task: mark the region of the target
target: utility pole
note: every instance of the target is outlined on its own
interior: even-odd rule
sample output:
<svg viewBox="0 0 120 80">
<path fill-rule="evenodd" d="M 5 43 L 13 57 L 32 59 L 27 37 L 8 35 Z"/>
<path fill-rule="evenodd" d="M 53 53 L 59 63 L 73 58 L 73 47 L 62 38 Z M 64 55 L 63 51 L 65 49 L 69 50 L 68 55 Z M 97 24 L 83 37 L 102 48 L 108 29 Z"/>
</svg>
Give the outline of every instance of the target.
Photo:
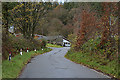
<svg viewBox="0 0 120 80">
<path fill-rule="evenodd" d="M 110 5 L 109 16 L 109 41 L 111 38 L 111 3 Z"/>
</svg>

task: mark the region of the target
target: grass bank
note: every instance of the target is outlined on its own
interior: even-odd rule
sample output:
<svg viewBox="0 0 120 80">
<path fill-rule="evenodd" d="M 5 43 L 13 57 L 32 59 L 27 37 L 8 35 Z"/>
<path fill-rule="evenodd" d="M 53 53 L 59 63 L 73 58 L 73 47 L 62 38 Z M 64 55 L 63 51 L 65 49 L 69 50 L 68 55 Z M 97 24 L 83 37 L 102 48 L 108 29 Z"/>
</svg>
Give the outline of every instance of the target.
<svg viewBox="0 0 120 80">
<path fill-rule="evenodd" d="M 22 56 L 19 54 L 12 58 L 11 61 L 6 60 L 2 62 L 2 78 L 17 78 L 21 72 L 21 71 L 23 68 L 28 62 L 31 58 L 37 55 L 43 54 L 43 53 L 51 51 L 51 49 L 49 48 L 45 48 L 42 50 L 34 52 L 36 51 L 34 51 L 28 52 L 30 53 L 25 52 L 24 51 Z"/>
<path fill-rule="evenodd" d="M 0 80 L 2 79 L 2 56 L 0 52 Z"/>
<path fill-rule="evenodd" d="M 102 57 L 100 58 L 94 54 L 87 53 L 77 52 L 68 51 L 68 53 L 64 56 L 68 59 L 69 59 L 74 62 L 77 63 L 87 66 L 87 67 L 92 68 L 100 72 L 102 72 L 114 78 L 115 77 L 116 78 L 120 78 L 120 75 L 118 75 L 118 62 L 114 60 L 111 61 L 103 58 Z"/>
<path fill-rule="evenodd" d="M 2 65 L 0 63 L 0 80 L 2 79 Z"/>
<path fill-rule="evenodd" d="M 63 46 L 53 44 L 47 43 L 46 47 L 47 46 L 48 47 L 52 47 L 61 48 Z"/>
</svg>

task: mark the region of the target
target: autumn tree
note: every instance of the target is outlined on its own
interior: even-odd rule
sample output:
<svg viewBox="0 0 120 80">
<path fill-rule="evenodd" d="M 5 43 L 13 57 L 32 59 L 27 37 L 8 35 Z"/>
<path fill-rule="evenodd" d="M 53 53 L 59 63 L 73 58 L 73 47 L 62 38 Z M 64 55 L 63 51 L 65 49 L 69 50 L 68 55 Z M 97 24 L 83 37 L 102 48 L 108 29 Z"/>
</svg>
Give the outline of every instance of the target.
<svg viewBox="0 0 120 80">
<path fill-rule="evenodd" d="M 96 29 L 96 20 L 95 13 L 86 11 L 87 10 L 83 10 L 80 16 L 81 17 L 80 24 L 80 28 L 77 35 L 76 45 L 76 49 L 79 50 L 82 45 L 90 38 L 90 34 L 91 36 L 93 31 L 94 32 L 95 27 Z M 75 20 L 77 20 L 76 18 Z"/>
<path fill-rule="evenodd" d="M 48 17 L 53 18 L 57 18 L 61 20 L 64 25 L 68 24 L 67 23 L 68 17 L 67 19 L 68 11 L 62 7 L 64 6 L 62 5 L 58 5 L 58 6 L 53 9 L 54 10 L 49 11 L 49 13 L 47 15 Z"/>
<path fill-rule="evenodd" d="M 71 9 L 80 7 L 82 5 L 83 7 L 84 3 L 82 2 L 65 2 L 63 6 L 66 10 L 70 11 Z"/>
<path fill-rule="evenodd" d="M 70 24 L 68 24 L 64 26 L 63 27 L 61 30 L 61 34 L 65 37 L 66 37 L 67 39 L 69 34 L 73 34 L 74 30 L 74 26 L 73 25 L 69 23 Z"/>
<path fill-rule="evenodd" d="M 11 15 L 12 19 L 11 17 L 11 25 L 14 25 L 15 27 L 20 29 L 25 38 L 30 39 L 32 39 L 34 37 L 34 33 L 37 25 L 38 25 L 38 22 L 43 15 L 46 14 L 47 10 L 51 8 L 53 6 L 49 3 L 35 2 L 31 3 L 33 2 L 25 2 L 21 3 L 20 5 L 18 5 L 11 10 L 9 11 Z"/>
<path fill-rule="evenodd" d="M 8 11 L 15 7 L 15 6 L 19 4 L 20 3 L 14 2 L 2 2 L 2 17 L 3 15 L 2 19 L 2 23 L 3 29 L 7 29 L 3 31 L 5 31 L 5 36 L 3 37 L 8 36 L 8 29 L 10 25 L 9 26 L 10 23 L 9 18 L 10 20 L 10 16 Z"/>
<path fill-rule="evenodd" d="M 47 28 L 49 27 L 45 26 L 43 26 L 47 24 L 47 18 L 43 17 L 38 21 L 39 26 L 38 24 L 36 27 L 35 34 L 44 35 L 48 34 L 47 33 Z"/>
<path fill-rule="evenodd" d="M 115 46 L 116 42 L 114 38 L 117 34 L 118 36 L 118 29 L 116 28 L 117 26 L 117 19 L 118 21 L 117 17 L 118 19 L 117 12 L 118 14 L 117 10 L 118 12 L 118 6 L 117 5 L 119 4 L 115 3 L 112 3 L 108 2 L 106 3 L 102 3 L 103 9 L 103 16 L 101 17 L 101 21 L 102 33 L 100 45 L 99 43 L 98 46 L 99 48 L 107 50 L 108 51 L 104 53 L 107 53 L 104 55 L 107 55 L 107 58 L 111 58 L 110 57 L 113 51 L 114 52 L 116 51 L 113 49 L 116 49 L 112 47 Z M 106 43 L 109 43 L 109 45 L 105 46 Z"/>
<path fill-rule="evenodd" d="M 112 32 L 113 28 L 112 27 L 116 28 L 114 27 L 117 23 L 117 19 L 116 21 L 117 17 L 117 14 L 116 16 L 117 12 L 117 8 L 118 10 L 117 3 L 102 3 L 103 8 L 103 12 L 104 12 L 102 17 L 101 18 L 102 21 L 101 22 L 102 25 L 100 26 L 104 26 L 102 28 L 103 30 L 100 44 L 98 45 L 103 47 L 104 45 L 107 41 L 111 41 Z"/>
<path fill-rule="evenodd" d="M 61 35 L 61 33 L 60 33 L 63 27 L 63 23 L 58 19 L 56 18 L 55 18 L 51 19 L 51 21 L 49 22 L 49 26 L 48 31 L 49 29 L 49 34 L 47 35 Z"/>
</svg>

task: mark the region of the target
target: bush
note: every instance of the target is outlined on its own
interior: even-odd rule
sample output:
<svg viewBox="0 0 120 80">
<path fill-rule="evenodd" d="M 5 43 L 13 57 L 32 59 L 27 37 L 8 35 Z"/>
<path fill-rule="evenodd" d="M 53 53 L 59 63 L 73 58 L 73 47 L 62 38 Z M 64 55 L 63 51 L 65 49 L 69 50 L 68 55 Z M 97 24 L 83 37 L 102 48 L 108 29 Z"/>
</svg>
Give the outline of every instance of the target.
<svg viewBox="0 0 120 80">
<path fill-rule="evenodd" d="M 12 54 L 12 56 L 16 55 L 17 53 L 18 55 L 21 48 L 24 52 L 25 50 L 26 52 L 27 48 L 31 51 L 35 49 L 40 50 L 42 48 L 46 47 L 46 41 L 44 40 L 34 40 L 36 39 L 31 40 L 25 39 L 22 35 L 18 37 L 13 36 L 15 35 L 10 34 L 9 37 L 5 38 L 4 38 L 2 47 L 3 49 L 3 60 L 8 58 L 9 52 L 13 53 Z"/>
<path fill-rule="evenodd" d="M 46 46 L 46 40 L 42 39 L 41 42 L 41 48 L 45 48 Z"/>
<path fill-rule="evenodd" d="M 3 60 L 8 58 L 9 51 L 10 52 L 15 51 L 15 49 L 13 49 L 12 44 L 12 38 L 10 34 L 10 36 L 6 36 L 5 33 L 5 31 L 3 31 L 2 36 L 3 36 L 2 39 L 2 58 Z M 11 55 L 14 56 L 14 54 Z"/>
<path fill-rule="evenodd" d="M 34 40 L 36 39 L 30 40 L 26 39 L 21 36 L 17 38 L 13 38 L 14 42 L 13 44 L 14 48 L 21 49 L 22 48 L 25 52 L 27 48 L 30 50 L 38 49 L 38 50 L 42 48 L 40 47 L 44 47 L 45 43 L 43 45 L 43 41 L 41 42 L 38 40 Z"/>
<path fill-rule="evenodd" d="M 81 47 L 84 52 L 89 52 L 94 51 L 94 53 L 97 49 L 97 46 L 100 42 L 100 38 L 95 38 L 97 39 L 91 39 L 87 41 L 87 42 L 82 45 L 82 47 Z"/>
</svg>

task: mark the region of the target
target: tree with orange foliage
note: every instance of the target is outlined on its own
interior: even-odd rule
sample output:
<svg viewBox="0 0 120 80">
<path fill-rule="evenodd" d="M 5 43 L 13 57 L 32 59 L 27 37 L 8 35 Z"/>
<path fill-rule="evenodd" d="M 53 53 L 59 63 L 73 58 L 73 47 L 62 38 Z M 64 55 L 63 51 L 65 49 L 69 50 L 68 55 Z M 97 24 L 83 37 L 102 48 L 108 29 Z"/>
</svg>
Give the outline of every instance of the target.
<svg viewBox="0 0 120 80">
<path fill-rule="evenodd" d="M 112 34 L 111 29 L 113 26 L 112 24 L 115 22 L 111 20 L 111 16 L 116 17 L 117 10 L 118 8 L 117 7 L 117 3 L 113 3 L 107 2 L 109 3 L 102 3 L 103 9 L 104 14 L 103 15 L 101 18 L 102 22 L 101 23 L 103 27 L 103 29 L 100 45 L 99 43 L 98 47 L 102 46 L 100 47 L 103 48 L 104 44 L 109 41 L 111 41 L 111 32 Z"/>
<path fill-rule="evenodd" d="M 80 16 L 81 17 L 80 24 L 80 28 L 77 35 L 76 46 L 76 50 L 79 50 L 81 46 L 82 45 L 87 41 L 90 36 L 91 33 L 92 35 L 92 33 L 96 27 L 96 20 L 95 13 L 91 12 L 86 11 L 88 10 L 83 10 Z M 75 20 L 77 20 L 76 18 Z"/>
<path fill-rule="evenodd" d="M 101 21 L 102 31 L 103 29 L 102 33 L 101 40 L 100 44 L 98 44 L 98 48 L 104 49 L 105 51 L 104 52 L 106 56 L 106 58 L 110 58 L 111 60 L 111 57 L 110 57 L 113 52 L 115 52 L 115 48 L 113 47 L 116 43 L 115 39 L 111 37 L 113 37 L 117 34 L 112 32 L 117 32 L 116 28 L 115 28 L 117 24 L 117 21 L 116 21 L 117 17 L 118 5 L 117 3 L 112 3 L 108 2 L 106 3 L 102 3 L 103 9 L 103 16 L 101 17 Z M 104 44 L 109 43 L 107 46 Z M 115 20 L 111 19 L 113 18 L 116 18 Z"/>
</svg>

